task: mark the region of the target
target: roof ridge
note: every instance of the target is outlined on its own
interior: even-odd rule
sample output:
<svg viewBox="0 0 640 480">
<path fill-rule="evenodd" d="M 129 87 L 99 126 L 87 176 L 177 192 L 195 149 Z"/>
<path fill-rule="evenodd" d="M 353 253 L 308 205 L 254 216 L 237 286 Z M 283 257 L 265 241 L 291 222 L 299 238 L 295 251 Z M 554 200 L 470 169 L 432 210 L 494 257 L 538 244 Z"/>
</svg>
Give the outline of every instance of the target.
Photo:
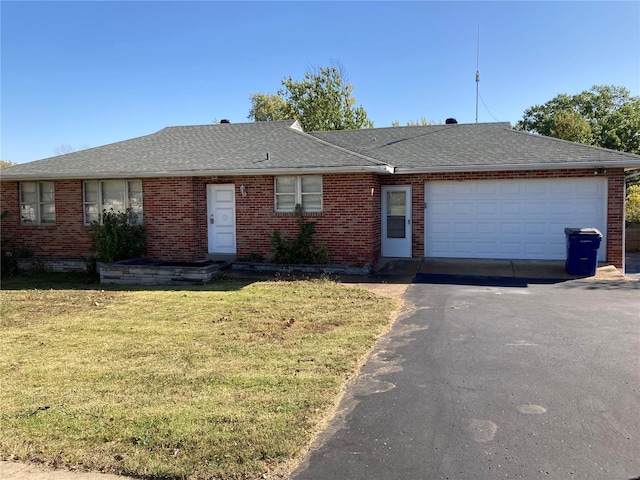
<svg viewBox="0 0 640 480">
<path fill-rule="evenodd" d="M 311 133 L 308 133 L 303 130 L 295 128 L 294 129 L 292 125 L 291 129 L 297 134 L 306 136 L 314 141 L 330 147 L 340 151 L 357 157 L 370 162 L 374 165 L 395 168 L 395 166 L 386 162 L 381 161 L 360 153 L 340 146 L 324 140 L 315 136 Z M 368 130 L 367 128 L 362 130 Z"/>
</svg>

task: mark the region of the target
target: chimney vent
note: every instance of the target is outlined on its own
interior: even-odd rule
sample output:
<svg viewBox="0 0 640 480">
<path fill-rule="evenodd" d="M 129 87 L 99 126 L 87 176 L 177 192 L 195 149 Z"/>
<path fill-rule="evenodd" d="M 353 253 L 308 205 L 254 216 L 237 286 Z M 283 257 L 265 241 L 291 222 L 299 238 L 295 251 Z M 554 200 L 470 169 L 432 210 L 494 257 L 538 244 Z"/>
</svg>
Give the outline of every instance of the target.
<svg viewBox="0 0 640 480">
<path fill-rule="evenodd" d="M 226 124 L 231 123 L 230 120 L 226 119 L 223 119 L 219 121 L 221 122 L 219 123 L 224 124 L 222 123 Z"/>
<path fill-rule="evenodd" d="M 446 125 L 453 125 L 458 124 L 458 121 L 454 118 L 447 118 L 445 122 Z"/>
</svg>

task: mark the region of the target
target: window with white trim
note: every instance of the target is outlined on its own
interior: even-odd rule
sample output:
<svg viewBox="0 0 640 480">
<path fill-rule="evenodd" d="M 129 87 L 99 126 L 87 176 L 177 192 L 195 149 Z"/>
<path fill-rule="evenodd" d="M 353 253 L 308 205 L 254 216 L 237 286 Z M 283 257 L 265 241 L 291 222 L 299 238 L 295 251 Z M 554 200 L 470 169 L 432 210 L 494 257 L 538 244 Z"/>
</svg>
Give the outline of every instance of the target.
<svg viewBox="0 0 640 480">
<path fill-rule="evenodd" d="M 142 180 L 101 180 L 99 181 L 84 181 L 83 187 L 84 205 L 84 223 L 87 225 L 94 221 L 101 222 L 103 211 L 112 211 L 120 213 L 129 211 L 137 224 L 143 224 Z"/>
<path fill-rule="evenodd" d="M 24 225 L 51 225 L 55 224 L 55 191 L 54 182 L 49 181 L 47 182 L 20 182 L 20 207 L 21 223 Z"/>
<path fill-rule="evenodd" d="M 306 175 L 304 176 L 278 176 L 274 178 L 275 208 L 275 212 L 293 212 L 297 204 L 301 204 L 303 212 L 322 212 L 322 176 L 318 175 Z"/>
</svg>

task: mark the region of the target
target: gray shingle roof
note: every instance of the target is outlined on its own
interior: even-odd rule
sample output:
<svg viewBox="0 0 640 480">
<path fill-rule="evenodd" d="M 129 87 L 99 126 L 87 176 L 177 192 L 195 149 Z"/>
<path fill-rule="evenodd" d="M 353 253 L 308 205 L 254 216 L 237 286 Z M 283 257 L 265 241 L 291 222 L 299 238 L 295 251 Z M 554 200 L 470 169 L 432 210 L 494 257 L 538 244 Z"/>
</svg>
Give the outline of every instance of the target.
<svg viewBox="0 0 640 480">
<path fill-rule="evenodd" d="M 310 169 L 339 170 L 384 170 L 385 166 L 379 162 L 344 149 L 302 132 L 297 121 L 276 121 L 269 122 L 168 127 L 156 133 L 120 142 L 15 166 L 2 170 L 2 178 L 38 177 L 46 178 L 80 178 L 142 176 L 198 175 L 218 175 L 228 173 L 244 173 L 263 174 L 274 171 Z"/>
<path fill-rule="evenodd" d="M 297 120 L 250 123 L 168 127 L 156 133 L 112 144 L 11 167 L 0 172 L 3 179 L 94 178 L 244 174 L 266 174 L 290 172 L 331 171 L 370 171 L 387 172 L 395 167 L 396 172 L 533 169 L 542 168 L 570 168 L 606 166 L 640 167 L 640 156 L 588 146 L 513 130 L 508 123 L 466 124 L 411 127 L 395 127 L 359 130 L 303 133 Z"/>
<path fill-rule="evenodd" d="M 366 130 L 320 132 L 309 132 L 313 136 L 397 167 L 399 171 L 414 170 L 434 171 L 515 168 L 560 168 L 564 166 L 574 168 L 584 165 L 616 165 L 640 166 L 640 156 L 617 151 L 609 150 L 513 130 L 509 123 L 497 123 L 445 125 L 410 127 L 394 127 Z"/>
</svg>

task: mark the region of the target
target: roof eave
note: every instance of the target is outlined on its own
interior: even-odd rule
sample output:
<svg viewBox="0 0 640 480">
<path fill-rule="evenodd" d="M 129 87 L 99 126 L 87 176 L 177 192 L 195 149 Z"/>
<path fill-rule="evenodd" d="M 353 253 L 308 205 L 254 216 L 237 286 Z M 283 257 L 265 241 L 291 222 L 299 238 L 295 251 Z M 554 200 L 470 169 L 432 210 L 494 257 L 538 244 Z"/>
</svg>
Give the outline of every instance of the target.
<svg viewBox="0 0 640 480">
<path fill-rule="evenodd" d="M 81 172 L 70 174 L 61 173 L 49 174 L 26 174 L 4 175 L 0 176 L 0 181 L 69 180 L 121 179 L 128 178 L 159 178 L 182 177 L 241 176 L 255 176 L 321 174 L 362 173 L 393 174 L 393 169 L 385 165 L 372 165 L 367 166 L 321 167 L 283 167 L 264 169 L 237 169 L 233 170 L 211 169 L 149 172 L 127 172 Z"/>
<path fill-rule="evenodd" d="M 467 165 L 452 165 L 425 167 L 395 167 L 395 174 L 432 173 L 463 172 L 504 171 L 523 171 L 546 170 L 576 169 L 591 168 L 622 168 L 629 170 L 640 168 L 640 163 L 635 163 L 627 161 L 614 161 L 598 162 L 590 161 L 588 162 L 554 163 L 516 164 Z"/>
</svg>

